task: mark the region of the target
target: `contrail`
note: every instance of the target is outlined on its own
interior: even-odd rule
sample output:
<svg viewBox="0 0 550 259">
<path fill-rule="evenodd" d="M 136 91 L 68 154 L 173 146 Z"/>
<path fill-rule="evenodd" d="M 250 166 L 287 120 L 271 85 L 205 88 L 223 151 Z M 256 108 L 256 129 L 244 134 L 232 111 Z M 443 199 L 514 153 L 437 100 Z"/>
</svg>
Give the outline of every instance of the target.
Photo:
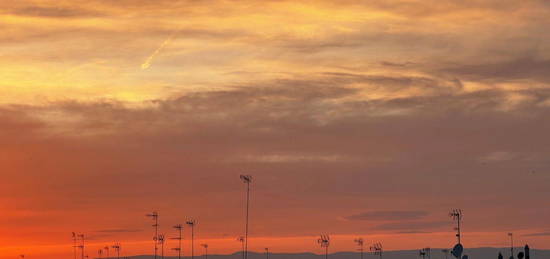
<svg viewBox="0 0 550 259">
<path fill-rule="evenodd" d="M 178 29 L 157 48 L 146 60 L 141 66 L 141 69 L 144 70 L 150 67 L 152 60 L 163 50 L 165 46 L 171 42 L 175 37 L 179 31 L 179 29 Z"/>
</svg>

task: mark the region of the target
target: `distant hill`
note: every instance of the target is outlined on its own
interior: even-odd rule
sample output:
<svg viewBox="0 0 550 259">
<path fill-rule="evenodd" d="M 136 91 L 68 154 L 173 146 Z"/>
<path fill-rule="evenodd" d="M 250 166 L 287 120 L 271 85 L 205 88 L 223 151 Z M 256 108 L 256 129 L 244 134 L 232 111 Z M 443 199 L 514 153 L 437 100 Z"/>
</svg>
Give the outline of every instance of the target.
<svg viewBox="0 0 550 259">
<path fill-rule="evenodd" d="M 505 259 L 509 259 L 509 248 L 488 248 L 478 248 L 466 249 L 465 252 L 469 257 L 471 259 L 496 259 L 500 251 L 503 254 Z M 324 259 L 324 254 L 302 253 L 270 253 L 269 259 Z M 388 251 L 383 253 L 383 259 L 415 259 L 419 258 L 418 250 L 401 250 L 399 251 Z M 339 252 L 337 253 L 329 254 L 329 259 L 360 259 L 360 253 L 350 252 Z M 545 259 L 550 258 L 550 250 L 543 250 L 531 249 L 531 259 Z M 237 253 L 226 255 L 208 255 L 208 259 L 242 259 L 242 253 Z M 444 259 L 445 257 L 440 248 L 432 248 L 432 252 L 431 259 Z M 250 259 L 266 259 L 265 254 L 249 252 L 248 257 Z M 152 259 L 155 257 L 148 255 L 141 255 L 139 256 L 124 257 L 122 258 L 137 259 Z M 378 259 L 379 257 L 370 253 L 364 253 L 364 259 Z M 169 256 L 165 256 L 165 259 L 177 259 L 177 257 Z M 195 259 L 205 259 L 205 256 L 195 256 Z M 515 248 L 516 253 L 523 250 L 523 248 Z M 454 257 L 449 254 L 447 259 L 453 259 Z M 182 259 L 189 259 L 192 257 L 186 256 Z"/>
</svg>

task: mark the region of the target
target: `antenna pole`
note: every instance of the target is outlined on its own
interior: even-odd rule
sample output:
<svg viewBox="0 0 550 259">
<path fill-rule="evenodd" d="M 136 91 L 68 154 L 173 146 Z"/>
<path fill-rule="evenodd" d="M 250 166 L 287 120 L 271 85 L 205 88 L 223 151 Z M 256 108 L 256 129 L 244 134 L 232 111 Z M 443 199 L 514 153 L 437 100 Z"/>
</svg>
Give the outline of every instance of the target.
<svg viewBox="0 0 550 259">
<path fill-rule="evenodd" d="M 240 175 L 240 179 L 247 185 L 246 200 L 246 208 L 245 227 L 244 254 L 243 259 L 247 259 L 248 238 L 249 222 L 249 209 L 250 189 L 250 182 L 252 181 L 252 177 L 249 175 Z"/>
<path fill-rule="evenodd" d="M 512 259 L 514 255 L 513 240 L 513 233 L 508 233 L 508 234 L 510 237 L 511 247 L 510 245 L 511 253 L 511 257 Z"/>
<path fill-rule="evenodd" d="M 266 259 L 269 259 L 269 248 L 265 248 L 266 254 Z"/>
<path fill-rule="evenodd" d="M 154 220 L 155 224 L 153 225 L 152 225 L 155 229 L 155 234 L 153 238 L 154 244 L 154 258 L 157 259 L 158 249 L 158 244 L 157 246 L 158 240 L 158 229 L 159 225 L 158 220 L 159 222 L 159 216 L 158 212 L 154 211 L 150 214 L 145 215 L 148 217 L 150 217 Z"/>
</svg>

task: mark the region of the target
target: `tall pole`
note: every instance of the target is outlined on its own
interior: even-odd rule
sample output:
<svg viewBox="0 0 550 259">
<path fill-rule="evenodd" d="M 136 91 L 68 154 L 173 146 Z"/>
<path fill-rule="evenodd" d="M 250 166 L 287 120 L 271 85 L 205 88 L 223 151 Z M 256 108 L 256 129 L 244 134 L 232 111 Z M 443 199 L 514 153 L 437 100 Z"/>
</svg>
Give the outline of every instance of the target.
<svg viewBox="0 0 550 259">
<path fill-rule="evenodd" d="M 205 248 L 205 259 L 208 259 L 208 244 L 201 244 L 201 246 Z"/>
<path fill-rule="evenodd" d="M 77 257 L 77 237 L 75 232 L 72 232 L 73 241 L 73 245 L 74 259 L 78 258 Z"/>
<path fill-rule="evenodd" d="M 246 201 L 246 207 L 245 232 L 244 259 L 247 259 L 248 237 L 249 223 L 249 208 L 250 188 L 250 182 L 252 181 L 252 177 L 249 175 L 240 175 L 240 177 L 247 186 Z"/>
<path fill-rule="evenodd" d="M 178 230 L 178 237 L 172 238 L 173 239 L 178 240 L 178 247 L 176 248 L 172 248 L 172 250 L 174 250 L 178 251 L 178 259 L 181 259 L 182 247 L 182 232 L 183 226 L 180 224 L 179 224 L 172 227 Z"/>
<path fill-rule="evenodd" d="M 508 233 L 508 234 L 510 237 L 511 247 L 510 245 L 511 253 L 511 257 L 512 259 L 514 255 L 513 240 L 513 233 Z"/>
<path fill-rule="evenodd" d="M 155 229 L 155 234 L 153 238 L 154 244 L 154 258 L 157 259 L 158 249 L 157 243 L 158 237 L 158 229 L 159 225 L 158 222 L 159 216 L 158 212 L 154 211 L 150 214 L 145 215 L 148 217 L 151 217 L 154 221 L 155 222 L 154 225 L 152 225 Z"/>
<path fill-rule="evenodd" d="M 360 258 L 363 259 L 364 244 L 364 240 L 362 238 L 358 238 L 354 240 L 360 247 L 359 249 L 360 253 Z"/>
<path fill-rule="evenodd" d="M 81 259 L 84 259 L 85 258 L 84 253 L 85 247 L 84 234 L 79 234 L 81 235 L 77 235 L 81 238 L 81 246 L 80 244 L 81 252 Z"/>
<path fill-rule="evenodd" d="M 109 258 L 109 246 L 105 246 L 104 249 L 105 251 L 106 249 L 107 258 Z"/>
<path fill-rule="evenodd" d="M 192 219 L 190 220 L 189 220 L 185 223 L 191 227 L 191 258 L 194 259 L 194 227 L 196 223 L 196 221 Z"/>
<path fill-rule="evenodd" d="M 269 248 L 265 248 L 266 254 L 266 259 L 269 259 Z"/>
</svg>

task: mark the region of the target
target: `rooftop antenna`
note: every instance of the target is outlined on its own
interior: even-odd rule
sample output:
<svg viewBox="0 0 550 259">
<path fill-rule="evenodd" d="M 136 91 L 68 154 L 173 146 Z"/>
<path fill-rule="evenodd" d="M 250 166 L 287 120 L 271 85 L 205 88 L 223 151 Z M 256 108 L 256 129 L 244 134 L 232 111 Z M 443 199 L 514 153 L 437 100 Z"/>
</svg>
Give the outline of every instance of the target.
<svg viewBox="0 0 550 259">
<path fill-rule="evenodd" d="M 158 229 L 159 225 L 158 220 L 159 222 L 159 216 L 158 212 L 154 211 L 152 213 L 148 214 L 146 214 L 146 217 L 149 217 L 153 219 L 154 220 L 154 224 L 152 225 L 155 229 L 155 234 L 153 238 L 154 244 L 154 258 L 157 259 L 158 248 L 157 244 L 158 234 Z"/>
<path fill-rule="evenodd" d="M 106 251 L 106 255 L 108 259 L 109 257 L 109 246 L 105 246 L 103 249 Z"/>
<path fill-rule="evenodd" d="M 242 258 L 244 259 L 244 254 L 245 246 L 244 248 L 245 238 L 242 236 L 241 236 L 237 238 L 237 242 L 238 240 L 241 244 L 242 248 L 241 252 L 242 250 Z"/>
<path fill-rule="evenodd" d="M 379 258 L 381 259 L 383 254 L 383 248 L 381 243 L 379 241 L 378 243 L 374 243 L 370 248 L 370 252 L 371 250 L 375 255 L 379 255 Z"/>
<path fill-rule="evenodd" d="M 78 258 L 77 257 L 77 234 L 74 232 L 72 232 L 73 244 L 74 259 Z"/>
<path fill-rule="evenodd" d="M 208 244 L 204 243 L 206 244 L 201 244 L 201 246 L 205 248 L 205 259 L 208 259 Z"/>
<path fill-rule="evenodd" d="M 98 258 L 102 258 L 103 252 L 102 248 L 101 250 L 100 248 L 98 251 Z"/>
<path fill-rule="evenodd" d="M 24 259 L 25 255 L 23 254 L 22 253 L 19 257 L 22 259 Z"/>
<path fill-rule="evenodd" d="M 192 219 L 190 219 L 186 221 L 186 224 L 191 227 L 191 258 L 194 259 L 194 227 L 196 224 L 196 220 Z"/>
<path fill-rule="evenodd" d="M 182 247 L 182 234 L 183 226 L 180 224 L 174 226 L 172 227 L 178 231 L 178 237 L 171 238 L 171 239 L 176 240 L 178 240 L 178 247 L 176 248 L 172 248 L 172 250 L 174 250 L 178 252 L 178 259 L 181 259 Z"/>
<path fill-rule="evenodd" d="M 514 258 L 514 254 L 513 239 L 513 233 L 508 233 L 508 235 L 510 238 L 510 244 L 511 254 L 510 259 L 513 259 Z"/>
<path fill-rule="evenodd" d="M 161 246 L 161 258 L 164 259 L 164 248 L 165 238 L 164 234 L 159 234 L 158 237 L 158 242 Z"/>
<path fill-rule="evenodd" d="M 323 233 L 317 241 L 323 249 L 324 246 L 325 250 L 325 259 L 328 259 L 328 249 L 330 245 L 330 236 L 328 235 L 323 235 Z"/>
<path fill-rule="evenodd" d="M 116 243 L 110 247 L 114 248 L 117 254 L 117 259 L 120 259 L 120 251 L 121 247 L 120 243 Z"/>
<path fill-rule="evenodd" d="M 458 244 L 461 244 L 461 230 L 460 228 L 463 215 L 461 209 L 453 209 L 449 214 L 449 215 L 453 220 L 457 221 L 457 225 L 455 228 L 455 229 L 457 232 L 456 236 L 457 238 Z"/>
<path fill-rule="evenodd" d="M 269 259 L 269 248 L 265 248 L 266 255 L 266 259 Z"/>
<path fill-rule="evenodd" d="M 526 259 L 530 259 L 530 249 L 528 245 L 526 244 L 524 248 L 525 256 Z"/>
<path fill-rule="evenodd" d="M 427 248 L 424 248 L 419 251 L 419 256 L 420 256 L 424 259 L 426 258 L 431 259 L 431 250 L 428 246 Z"/>
<path fill-rule="evenodd" d="M 252 180 L 252 176 L 248 175 L 240 175 L 240 179 L 245 183 L 247 187 L 246 200 L 246 205 L 245 234 L 244 259 L 247 259 L 248 238 L 249 218 L 249 212 L 250 184 Z"/>
<path fill-rule="evenodd" d="M 363 259 L 364 243 L 364 242 L 363 238 L 357 238 L 353 241 L 359 246 L 360 255 L 360 258 Z"/>
<path fill-rule="evenodd" d="M 447 249 L 442 249 L 441 252 L 444 253 L 445 257 L 445 259 L 449 258 L 448 257 L 449 251 L 451 250 Z"/>
<path fill-rule="evenodd" d="M 84 257 L 85 243 L 85 238 L 84 234 L 78 234 L 77 237 L 81 239 L 81 244 L 78 246 L 81 250 L 81 259 L 84 259 L 85 255 Z"/>
</svg>

